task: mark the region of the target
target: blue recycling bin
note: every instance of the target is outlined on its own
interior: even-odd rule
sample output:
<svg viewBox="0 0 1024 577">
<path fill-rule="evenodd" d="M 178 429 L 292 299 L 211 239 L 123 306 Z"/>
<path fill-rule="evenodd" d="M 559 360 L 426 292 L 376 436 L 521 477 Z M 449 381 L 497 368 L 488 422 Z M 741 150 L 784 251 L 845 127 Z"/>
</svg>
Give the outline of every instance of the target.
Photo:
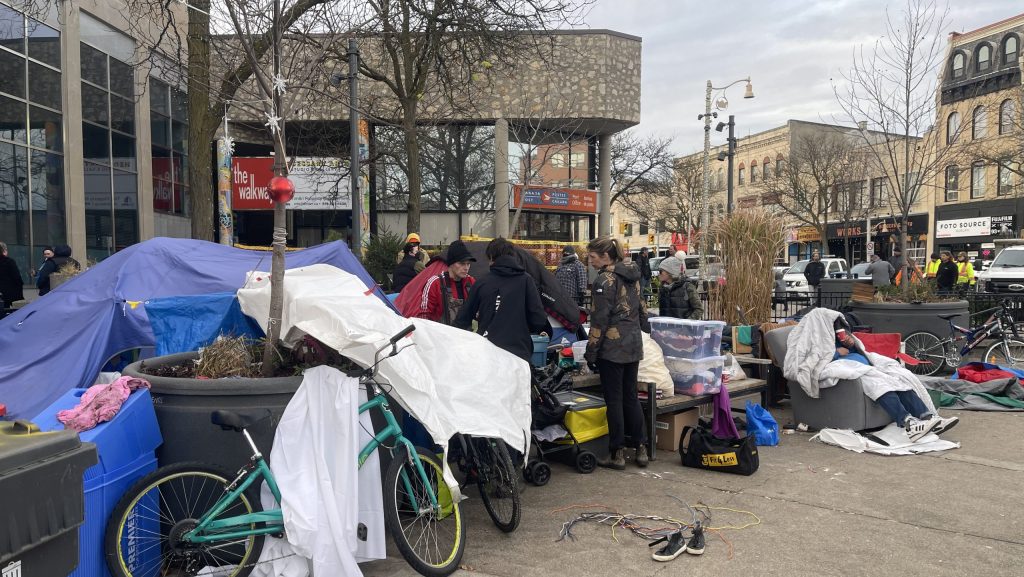
<svg viewBox="0 0 1024 577">
<path fill-rule="evenodd" d="M 100 461 L 85 471 L 84 478 L 85 506 L 85 522 L 79 527 L 79 564 L 71 577 L 109 577 L 104 557 L 104 535 L 108 519 L 117 503 L 127 490 L 139 479 L 157 468 L 155 451 L 162 442 L 151 395 L 147 389 L 141 389 L 132 393 L 112 420 L 80 434 L 80 440 L 95 443 Z M 76 407 L 87 389 L 72 389 L 32 420 L 43 431 L 62 431 L 65 427 L 57 419 L 57 412 Z"/>
</svg>

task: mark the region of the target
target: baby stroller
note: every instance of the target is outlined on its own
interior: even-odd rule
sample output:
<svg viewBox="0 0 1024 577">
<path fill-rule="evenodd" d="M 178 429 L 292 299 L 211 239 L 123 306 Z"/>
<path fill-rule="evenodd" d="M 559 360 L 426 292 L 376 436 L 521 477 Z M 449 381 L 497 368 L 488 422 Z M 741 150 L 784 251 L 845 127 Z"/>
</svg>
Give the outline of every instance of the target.
<svg viewBox="0 0 1024 577">
<path fill-rule="evenodd" d="M 547 460 L 553 457 L 573 465 L 582 474 L 593 472 L 597 464 L 597 454 L 581 446 L 584 442 L 607 434 L 603 399 L 572 391 L 567 374 L 572 366 L 571 349 L 567 349 L 568 361 L 559 350 L 558 360 L 534 371 L 532 398 L 532 456 L 528 456 L 523 478 L 537 486 L 544 486 L 550 480 L 551 470 Z M 561 345 L 553 345 L 553 348 L 561 349 Z"/>
</svg>

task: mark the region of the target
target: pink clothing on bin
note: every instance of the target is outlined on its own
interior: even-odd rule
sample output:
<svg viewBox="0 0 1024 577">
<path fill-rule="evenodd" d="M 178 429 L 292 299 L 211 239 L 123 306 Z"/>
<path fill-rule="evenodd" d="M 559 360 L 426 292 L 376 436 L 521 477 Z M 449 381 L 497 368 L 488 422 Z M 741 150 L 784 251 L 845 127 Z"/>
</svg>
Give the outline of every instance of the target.
<svg viewBox="0 0 1024 577">
<path fill-rule="evenodd" d="M 121 407 L 133 391 L 142 388 L 150 389 L 150 383 L 144 379 L 124 376 L 109 384 L 92 385 L 82 396 L 80 403 L 74 408 L 57 412 L 57 418 L 68 429 L 73 429 L 81 432 L 89 430 L 104 422 L 110 421 L 119 411 Z"/>
</svg>

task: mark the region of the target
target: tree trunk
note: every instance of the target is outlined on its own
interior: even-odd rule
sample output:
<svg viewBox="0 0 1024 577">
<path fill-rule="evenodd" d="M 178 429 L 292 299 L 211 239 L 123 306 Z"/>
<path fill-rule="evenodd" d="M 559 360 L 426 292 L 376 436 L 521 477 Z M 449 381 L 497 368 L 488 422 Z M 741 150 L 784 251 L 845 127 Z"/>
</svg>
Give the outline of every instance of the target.
<svg viewBox="0 0 1024 577">
<path fill-rule="evenodd" d="M 188 138 L 190 154 L 188 180 L 190 195 L 191 236 L 195 239 L 213 241 L 215 217 L 214 212 L 215 203 L 210 145 L 216 130 L 216 124 L 209 119 L 210 97 L 210 52 L 209 43 L 210 35 L 209 20 L 210 0 L 194 0 L 193 5 L 196 9 L 188 11 L 189 16 L 187 41 L 189 62 L 187 67 L 188 83 L 188 108 L 190 121 Z"/>
<path fill-rule="evenodd" d="M 405 150 L 407 157 L 409 193 L 407 207 L 407 233 L 419 233 L 420 229 L 422 182 L 420 167 L 420 146 L 416 120 L 415 102 L 410 105 L 406 104 L 404 110 L 403 126 Z"/>
<path fill-rule="evenodd" d="M 275 203 L 274 212 L 274 232 L 272 249 L 270 315 L 266 329 L 266 339 L 264 343 L 262 374 L 265 378 L 273 376 L 278 363 L 276 347 L 280 334 L 283 305 L 283 281 L 285 265 L 285 246 L 287 237 L 285 203 Z M 284 171 L 283 177 L 288 172 Z"/>
</svg>

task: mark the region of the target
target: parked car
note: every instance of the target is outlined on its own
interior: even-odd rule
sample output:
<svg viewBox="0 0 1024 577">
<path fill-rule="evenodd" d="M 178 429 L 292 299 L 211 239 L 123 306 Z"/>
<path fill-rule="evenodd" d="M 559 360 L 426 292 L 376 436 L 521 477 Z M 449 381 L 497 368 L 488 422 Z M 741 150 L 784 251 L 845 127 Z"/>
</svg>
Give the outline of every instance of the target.
<svg viewBox="0 0 1024 577">
<path fill-rule="evenodd" d="M 866 262 L 861 262 L 852 267 L 847 274 L 846 278 L 866 279 L 870 280 L 872 276 L 867 270 L 870 263 Z"/>
<path fill-rule="evenodd" d="M 804 272 L 810 260 L 801 260 L 796 263 L 784 274 L 783 279 L 786 284 L 787 291 L 792 292 L 812 292 L 808 284 Z M 833 274 L 840 273 L 845 273 L 849 270 L 845 259 L 839 258 L 827 257 L 820 260 L 825 266 L 826 271 L 825 278 L 831 278 Z"/>
<path fill-rule="evenodd" d="M 987 292 L 1002 293 L 1024 293 L 1024 246 L 1008 246 L 999 252 L 989 267 L 977 276 L 979 286 Z"/>
</svg>

